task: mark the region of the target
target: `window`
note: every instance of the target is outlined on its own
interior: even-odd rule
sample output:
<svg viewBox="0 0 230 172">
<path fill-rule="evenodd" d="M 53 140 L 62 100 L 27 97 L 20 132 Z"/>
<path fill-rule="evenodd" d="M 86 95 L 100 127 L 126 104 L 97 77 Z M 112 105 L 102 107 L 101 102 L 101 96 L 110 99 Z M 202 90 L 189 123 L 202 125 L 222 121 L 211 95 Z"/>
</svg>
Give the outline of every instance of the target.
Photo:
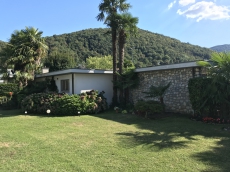
<svg viewBox="0 0 230 172">
<path fill-rule="evenodd" d="M 61 92 L 69 92 L 69 79 L 65 79 L 67 80 L 61 80 Z"/>
</svg>

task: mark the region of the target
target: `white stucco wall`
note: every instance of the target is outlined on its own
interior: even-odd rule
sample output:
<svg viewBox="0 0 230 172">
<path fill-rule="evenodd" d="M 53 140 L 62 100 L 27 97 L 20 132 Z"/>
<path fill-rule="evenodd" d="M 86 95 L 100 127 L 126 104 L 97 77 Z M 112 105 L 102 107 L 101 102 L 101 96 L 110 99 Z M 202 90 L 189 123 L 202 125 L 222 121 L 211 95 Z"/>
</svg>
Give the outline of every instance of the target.
<svg viewBox="0 0 230 172">
<path fill-rule="evenodd" d="M 61 80 L 64 80 L 69 79 L 69 92 L 64 92 L 68 94 L 72 94 L 72 74 L 66 74 L 68 75 L 64 75 L 54 76 L 54 79 L 58 88 L 58 91 L 61 92 Z"/>
<path fill-rule="evenodd" d="M 110 104 L 112 102 L 113 92 L 112 75 L 110 74 L 74 74 L 75 78 L 75 86 L 74 90 L 75 94 L 78 94 L 84 91 L 85 90 L 93 90 L 91 89 L 98 90 L 99 92 L 103 91 L 105 92 L 104 96 L 107 98 L 107 102 Z"/>
</svg>

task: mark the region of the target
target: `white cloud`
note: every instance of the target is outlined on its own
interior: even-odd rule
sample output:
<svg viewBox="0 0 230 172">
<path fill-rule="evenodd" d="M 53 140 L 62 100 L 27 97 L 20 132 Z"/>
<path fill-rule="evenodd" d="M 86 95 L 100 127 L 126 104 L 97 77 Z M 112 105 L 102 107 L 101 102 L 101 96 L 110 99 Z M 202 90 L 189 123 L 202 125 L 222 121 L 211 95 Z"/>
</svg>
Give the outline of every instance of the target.
<svg viewBox="0 0 230 172">
<path fill-rule="evenodd" d="M 187 6 L 188 5 L 196 2 L 196 0 L 179 0 L 179 4 L 183 6 Z"/>
<path fill-rule="evenodd" d="M 230 9 L 226 6 L 219 6 L 212 2 L 200 1 L 202 2 L 197 2 L 197 3 L 191 6 L 186 10 L 183 11 L 180 9 L 176 12 L 180 15 L 184 15 L 188 18 L 192 18 L 197 19 L 197 22 L 204 19 L 215 20 L 226 19 L 230 19 L 230 14 L 229 16 Z"/>
<path fill-rule="evenodd" d="M 168 5 L 168 9 L 171 9 L 176 2 L 176 0 L 175 0 Z"/>
</svg>

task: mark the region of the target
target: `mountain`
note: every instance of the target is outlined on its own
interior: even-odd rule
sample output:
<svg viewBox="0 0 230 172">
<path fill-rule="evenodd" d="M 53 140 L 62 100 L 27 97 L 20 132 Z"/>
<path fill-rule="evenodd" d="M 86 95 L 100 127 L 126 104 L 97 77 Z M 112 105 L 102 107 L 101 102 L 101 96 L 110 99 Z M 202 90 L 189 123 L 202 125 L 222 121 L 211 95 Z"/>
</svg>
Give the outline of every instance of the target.
<svg viewBox="0 0 230 172">
<path fill-rule="evenodd" d="M 230 52 L 230 44 L 225 44 L 223 45 L 218 45 L 210 48 L 211 50 L 219 52 Z"/>
<path fill-rule="evenodd" d="M 209 59 L 212 52 L 212 50 L 198 46 L 192 45 L 188 43 L 183 43 L 176 39 L 172 38 L 159 34 L 150 32 L 145 30 L 139 29 L 137 37 L 131 36 L 127 41 L 125 49 L 125 58 L 133 61 L 137 68 L 142 67 L 158 65 L 175 63 L 198 60 L 203 59 Z M 108 32 L 111 30 L 104 28 L 98 28 L 96 29 L 88 29 L 66 34 L 49 36 L 50 37 L 45 37 L 47 45 L 49 46 L 48 57 L 54 54 L 64 54 L 74 58 L 77 64 L 84 64 L 84 63 L 88 57 L 100 56 L 111 55 L 112 53 L 111 34 Z"/>
</svg>

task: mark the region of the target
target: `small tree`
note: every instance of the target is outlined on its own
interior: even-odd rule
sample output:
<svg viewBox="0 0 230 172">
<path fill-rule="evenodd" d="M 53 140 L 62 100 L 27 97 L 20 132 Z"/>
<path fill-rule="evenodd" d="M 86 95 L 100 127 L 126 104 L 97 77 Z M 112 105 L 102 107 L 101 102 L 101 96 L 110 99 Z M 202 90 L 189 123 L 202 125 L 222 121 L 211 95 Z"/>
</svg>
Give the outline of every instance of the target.
<svg viewBox="0 0 230 172">
<path fill-rule="evenodd" d="M 54 52 L 54 53 L 49 54 L 49 56 L 48 57 L 44 59 L 44 66 L 49 67 L 49 70 L 50 72 L 55 71 L 67 69 L 76 67 L 76 61 L 72 55 L 67 53 Z"/>
<path fill-rule="evenodd" d="M 145 94 L 147 94 L 146 98 L 147 97 L 153 98 L 157 97 L 161 103 L 162 104 L 164 104 L 163 98 L 165 94 L 167 89 L 170 87 L 171 83 L 170 81 L 167 85 L 163 86 L 153 86 L 155 85 L 150 86 L 149 91 L 147 92 L 142 92 Z"/>
</svg>

